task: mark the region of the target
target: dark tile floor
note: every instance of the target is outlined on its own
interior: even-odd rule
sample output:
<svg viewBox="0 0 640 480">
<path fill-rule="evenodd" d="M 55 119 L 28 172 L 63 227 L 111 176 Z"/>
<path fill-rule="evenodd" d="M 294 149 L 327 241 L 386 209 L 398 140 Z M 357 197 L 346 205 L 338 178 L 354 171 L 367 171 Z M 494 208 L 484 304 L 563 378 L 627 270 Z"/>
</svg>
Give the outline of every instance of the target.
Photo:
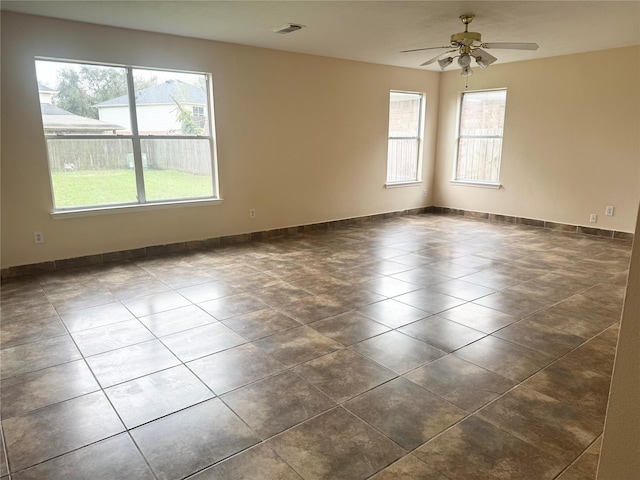
<svg viewBox="0 0 640 480">
<path fill-rule="evenodd" d="M 619 241 L 570 235 L 528 226 L 492 223 L 451 216 L 411 216 L 221 248 L 66 271 L 4 282 L 2 287 L 1 376 L 2 453 L 0 478 L 27 479 L 360 479 L 594 479 L 629 260 L 630 244 Z"/>
</svg>

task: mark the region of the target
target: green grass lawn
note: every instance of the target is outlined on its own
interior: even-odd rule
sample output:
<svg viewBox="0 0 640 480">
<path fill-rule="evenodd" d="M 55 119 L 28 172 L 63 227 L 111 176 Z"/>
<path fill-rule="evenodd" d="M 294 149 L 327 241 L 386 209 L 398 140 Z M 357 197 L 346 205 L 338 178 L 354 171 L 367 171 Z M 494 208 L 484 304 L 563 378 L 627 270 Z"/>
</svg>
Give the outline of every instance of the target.
<svg viewBox="0 0 640 480">
<path fill-rule="evenodd" d="M 52 177 L 56 207 L 61 208 L 137 202 L 135 175 L 133 170 L 87 170 L 71 172 L 53 172 Z M 207 197 L 212 195 L 211 177 L 204 175 L 195 175 L 173 170 L 145 170 L 144 176 L 147 201 L 164 200 L 199 197 Z"/>
</svg>

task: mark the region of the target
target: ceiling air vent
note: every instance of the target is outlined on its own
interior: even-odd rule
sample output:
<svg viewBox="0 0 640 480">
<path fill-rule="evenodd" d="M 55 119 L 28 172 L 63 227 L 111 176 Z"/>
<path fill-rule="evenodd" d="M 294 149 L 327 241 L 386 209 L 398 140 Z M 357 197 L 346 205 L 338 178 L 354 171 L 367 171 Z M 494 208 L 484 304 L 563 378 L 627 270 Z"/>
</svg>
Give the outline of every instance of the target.
<svg viewBox="0 0 640 480">
<path fill-rule="evenodd" d="M 304 26 L 305 25 L 295 24 L 290 23 L 285 25 L 272 29 L 273 32 L 280 34 L 286 34 L 294 32 L 299 30 L 303 28 Z"/>
</svg>

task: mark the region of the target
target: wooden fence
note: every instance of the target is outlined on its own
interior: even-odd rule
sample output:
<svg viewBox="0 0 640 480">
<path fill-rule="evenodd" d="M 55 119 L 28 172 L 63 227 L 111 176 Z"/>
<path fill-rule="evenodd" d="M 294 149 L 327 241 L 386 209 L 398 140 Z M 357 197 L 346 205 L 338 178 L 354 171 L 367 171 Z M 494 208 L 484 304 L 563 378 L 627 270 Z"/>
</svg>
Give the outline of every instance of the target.
<svg viewBox="0 0 640 480">
<path fill-rule="evenodd" d="M 418 140 L 414 139 L 389 139 L 388 146 L 387 177 L 387 182 L 394 183 L 392 182 L 413 181 L 417 179 L 418 155 Z"/>
<path fill-rule="evenodd" d="M 50 167 L 53 172 L 76 170 L 106 170 L 129 169 L 133 168 L 133 152 L 131 139 L 106 138 L 102 139 L 74 139 L 54 138 L 47 140 L 47 144 Z M 208 139 L 154 139 L 141 139 L 141 147 L 143 159 L 143 167 L 151 169 L 172 170 L 199 175 L 211 175 L 211 152 Z"/>
</svg>

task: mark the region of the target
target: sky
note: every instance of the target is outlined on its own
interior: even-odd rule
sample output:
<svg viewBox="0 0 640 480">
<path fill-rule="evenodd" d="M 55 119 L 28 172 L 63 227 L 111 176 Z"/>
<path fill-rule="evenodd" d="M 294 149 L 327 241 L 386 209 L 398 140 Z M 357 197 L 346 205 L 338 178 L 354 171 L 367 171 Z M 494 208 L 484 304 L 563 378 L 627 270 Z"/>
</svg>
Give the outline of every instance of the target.
<svg viewBox="0 0 640 480">
<path fill-rule="evenodd" d="M 36 59 L 35 63 L 38 82 L 50 88 L 56 89 L 58 84 L 57 76 L 57 72 L 64 68 L 80 69 L 78 63 L 66 63 L 58 61 L 40 60 Z M 188 83 L 197 83 L 193 74 L 177 72 L 170 72 L 158 70 L 146 69 L 134 69 L 136 78 L 148 79 L 155 76 L 160 83 L 172 79 L 176 79 L 184 81 Z"/>
</svg>

